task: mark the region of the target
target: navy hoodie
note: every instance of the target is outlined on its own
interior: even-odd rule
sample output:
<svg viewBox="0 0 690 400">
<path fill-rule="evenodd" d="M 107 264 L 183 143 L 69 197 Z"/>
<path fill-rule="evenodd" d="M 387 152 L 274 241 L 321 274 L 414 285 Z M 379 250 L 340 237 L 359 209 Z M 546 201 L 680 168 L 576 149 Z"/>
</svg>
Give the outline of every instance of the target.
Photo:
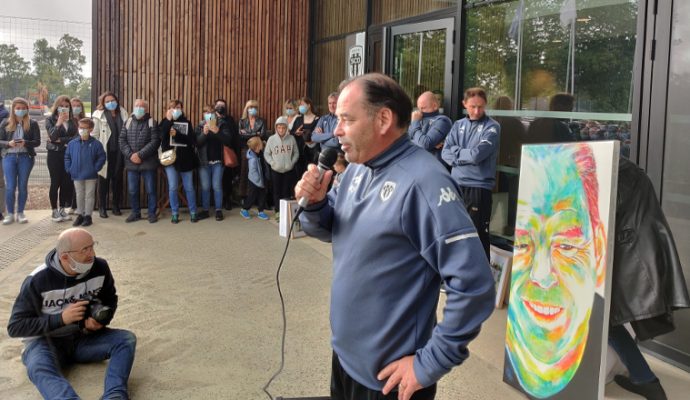
<svg viewBox="0 0 690 400">
<path fill-rule="evenodd" d="M 65 307 L 84 298 L 87 294 L 95 296 L 101 299 L 104 305 L 110 306 L 114 311 L 117 306 L 117 297 L 113 278 L 107 263 L 104 259 L 96 257 L 93 266 L 87 273 L 75 276 L 67 275 L 62 268 L 57 257 L 57 252 L 54 248 L 45 258 L 45 263 L 34 270 L 24 281 L 14 304 L 8 325 L 8 333 L 10 337 L 22 337 L 28 340 L 43 336 L 67 338 L 79 335 L 81 331 L 77 322 L 67 325 L 63 323 L 61 313 Z"/>
</svg>

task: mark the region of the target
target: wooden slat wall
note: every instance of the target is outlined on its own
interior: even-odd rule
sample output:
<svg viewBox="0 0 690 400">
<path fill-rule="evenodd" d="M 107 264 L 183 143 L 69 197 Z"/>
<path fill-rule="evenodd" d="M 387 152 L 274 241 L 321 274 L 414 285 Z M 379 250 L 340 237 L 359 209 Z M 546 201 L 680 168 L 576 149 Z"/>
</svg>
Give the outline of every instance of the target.
<svg viewBox="0 0 690 400">
<path fill-rule="evenodd" d="M 457 7 L 457 1 L 425 0 L 372 0 L 372 24 L 380 24 L 404 18 L 420 15 L 432 11 L 450 7 Z"/>
<path fill-rule="evenodd" d="M 193 121 L 200 119 L 202 106 L 218 97 L 228 100 L 230 113 L 238 120 L 246 101 L 253 98 L 260 102 L 260 114 L 268 121 L 270 128 L 281 111 L 283 101 L 287 98 L 299 97 L 306 94 L 309 35 L 309 0 L 94 0 L 92 4 L 98 20 L 93 22 L 94 64 L 93 84 L 95 97 L 107 89 L 117 93 L 124 105 L 130 112 L 135 98 L 144 98 L 149 101 L 152 115 L 159 121 L 168 101 L 177 98 L 183 101 L 186 114 Z"/>
<path fill-rule="evenodd" d="M 365 30 L 366 26 L 366 0 L 354 0 L 350 1 L 336 0 L 316 0 L 314 3 L 314 39 L 317 40 L 352 32 Z"/>
<path fill-rule="evenodd" d="M 323 114 L 328 112 L 327 103 L 327 97 L 329 93 L 337 90 L 341 81 L 347 78 L 345 66 L 346 64 L 346 43 L 345 39 L 337 39 L 324 42 L 314 46 L 314 52 L 312 74 L 312 83 L 311 92 L 312 98 L 319 111 Z"/>
</svg>

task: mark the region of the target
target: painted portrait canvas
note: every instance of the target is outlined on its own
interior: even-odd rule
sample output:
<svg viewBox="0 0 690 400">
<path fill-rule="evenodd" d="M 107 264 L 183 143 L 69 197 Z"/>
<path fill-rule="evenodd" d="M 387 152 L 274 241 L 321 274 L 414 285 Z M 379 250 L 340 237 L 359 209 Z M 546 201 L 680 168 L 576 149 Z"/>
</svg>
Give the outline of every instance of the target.
<svg viewBox="0 0 690 400">
<path fill-rule="evenodd" d="M 605 359 L 608 325 L 613 239 L 619 146 L 618 142 L 607 141 L 523 146 L 522 153 L 511 282 L 510 284 L 505 352 L 504 380 L 531 399 L 603 399 Z"/>
</svg>

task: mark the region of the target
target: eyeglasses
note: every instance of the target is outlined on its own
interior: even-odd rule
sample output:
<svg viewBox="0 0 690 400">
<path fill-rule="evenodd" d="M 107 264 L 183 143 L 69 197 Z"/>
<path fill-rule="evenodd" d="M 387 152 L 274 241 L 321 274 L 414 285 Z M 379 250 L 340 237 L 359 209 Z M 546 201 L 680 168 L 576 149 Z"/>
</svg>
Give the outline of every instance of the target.
<svg viewBox="0 0 690 400">
<path fill-rule="evenodd" d="M 83 247 L 82 249 L 78 250 L 67 251 L 67 253 L 74 253 L 87 254 L 94 250 L 94 249 L 98 244 L 97 240 L 96 242 L 95 240 L 91 245 Z"/>
</svg>

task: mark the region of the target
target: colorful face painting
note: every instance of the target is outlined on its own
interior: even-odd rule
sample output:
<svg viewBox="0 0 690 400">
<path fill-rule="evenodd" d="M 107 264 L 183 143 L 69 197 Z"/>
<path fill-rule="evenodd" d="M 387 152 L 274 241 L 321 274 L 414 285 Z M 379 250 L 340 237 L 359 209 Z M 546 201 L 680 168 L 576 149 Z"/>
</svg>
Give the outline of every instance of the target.
<svg viewBox="0 0 690 400">
<path fill-rule="evenodd" d="M 569 385 L 579 368 L 587 347 L 592 311 L 598 295 L 601 300 L 606 267 L 606 230 L 599 214 L 599 183 L 595 158 L 590 144 L 572 143 L 573 144 L 524 146 L 523 151 L 514 248 L 514 253 L 508 312 L 506 344 L 506 370 L 522 391 L 535 398 L 548 398 L 556 395 Z"/>
</svg>

